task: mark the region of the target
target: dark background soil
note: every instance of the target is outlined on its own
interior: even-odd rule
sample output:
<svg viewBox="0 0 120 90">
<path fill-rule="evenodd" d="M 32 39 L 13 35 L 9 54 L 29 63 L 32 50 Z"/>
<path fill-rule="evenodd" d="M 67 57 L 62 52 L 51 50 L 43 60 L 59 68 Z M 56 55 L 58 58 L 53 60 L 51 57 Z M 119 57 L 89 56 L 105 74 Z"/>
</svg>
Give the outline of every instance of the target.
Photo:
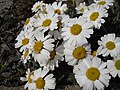
<svg viewBox="0 0 120 90">
<path fill-rule="evenodd" d="M 21 30 L 23 26 L 24 22 L 27 18 L 32 16 L 33 14 L 31 11 L 32 5 L 38 0 L 12 0 L 12 5 L 8 7 L 4 8 L 0 11 L 0 84 L 1 86 L 14 87 L 21 86 L 25 84 L 25 83 L 20 81 L 19 79 L 21 76 L 25 76 L 25 72 L 29 66 L 32 70 L 33 70 L 37 68 L 39 66 L 33 61 L 29 62 L 25 65 L 23 65 L 20 61 L 19 63 L 19 59 L 21 55 L 19 52 L 19 50 L 14 48 L 14 44 L 16 43 L 15 39 Z M 117 36 L 120 36 L 120 0 L 115 0 L 114 6 L 109 9 L 109 17 L 104 20 L 106 20 L 105 24 L 103 24 L 100 30 L 94 30 L 94 33 L 88 41 L 91 43 L 92 49 L 92 50 L 96 50 L 98 46 L 97 41 L 102 36 L 105 34 L 112 33 L 116 33 Z M 57 87 L 59 87 L 59 90 L 63 90 L 64 87 L 60 87 L 60 86 L 67 85 L 75 85 L 76 83 L 72 71 L 72 67 L 67 65 L 65 62 L 61 62 L 60 65 L 60 67 L 58 68 L 53 72 L 57 80 Z M 117 77 L 111 79 L 109 87 L 105 90 L 120 90 L 120 79 Z M 67 2 L 70 9 L 69 12 L 71 12 L 71 18 L 73 14 L 74 16 L 73 7 L 70 2 Z M 51 3 L 55 0 L 43 0 L 47 3 Z M 89 0 L 84 0 L 88 3 L 89 3 Z M 106 60 L 108 58 L 106 57 L 102 59 Z M 0 87 L 0 90 L 2 90 L 2 87 Z M 1 2 L 1 0 L 0 0 L 0 4 Z M 2 5 L 1 3 L 0 5 Z M 73 90 L 75 90 L 74 88 Z"/>
</svg>

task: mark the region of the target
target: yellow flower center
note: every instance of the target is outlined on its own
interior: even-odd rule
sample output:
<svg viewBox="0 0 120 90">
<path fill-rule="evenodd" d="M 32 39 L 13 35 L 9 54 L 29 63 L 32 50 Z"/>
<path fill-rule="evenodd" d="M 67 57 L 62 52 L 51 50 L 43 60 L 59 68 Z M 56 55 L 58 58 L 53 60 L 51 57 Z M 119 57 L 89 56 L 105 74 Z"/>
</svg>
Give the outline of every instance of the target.
<svg viewBox="0 0 120 90">
<path fill-rule="evenodd" d="M 30 72 L 28 76 L 28 82 L 31 83 L 32 83 L 32 79 L 30 78 L 32 74 L 33 76 L 33 72 Z"/>
<path fill-rule="evenodd" d="M 105 1 L 102 1 L 98 2 L 98 5 L 105 5 L 107 3 Z"/>
<path fill-rule="evenodd" d="M 27 19 L 24 24 L 25 25 L 26 25 L 30 22 L 30 18 L 27 18 Z"/>
<path fill-rule="evenodd" d="M 55 14 L 56 12 L 59 16 L 61 13 L 60 9 L 56 9 L 54 12 Z"/>
<path fill-rule="evenodd" d="M 81 33 L 82 29 L 81 25 L 77 24 L 74 24 L 70 29 L 71 33 L 74 35 L 79 35 L 77 34 Z"/>
<path fill-rule="evenodd" d="M 28 56 L 29 52 L 29 50 L 26 50 L 24 54 L 24 59 Z"/>
<path fill-rule="evenodd" d="M 81 47 L 79 47 L 75 48 L 75 50 L 73 52 L 73 57 L 79 60 L 79 59 L 83 59 L 86 55 L 86 51 L 85 48 Z"/>
<path fill-rule="evenodd" d="M 62 24 L 60 20 L 57 22 L 58 29 L 59 28 L 61 28 Z"/>
<path fill-rule="evenodd" d="M 24 38 L 22 41 L 22 45 L 27 45 L 29 43 L 29 39 L 28 38 Z"/>
<path fill-rule="evenodd" d="M 51 51 L 50 54 L 50 60 L 53 60 L 55 58 L 56 52 L 57 51 Z"/>
<path fill-rule="evenodd" d="M 37 18 L 40 18 L 40 14 L 39 15 L 38 13 Z"/>
<path fill-rule="evenodd" d="M 96 56 L 97 51 L 93 51 L 92 54 L 94 56 Z"/>
<path fill-rule="evenodd" d="M 84 7 L 79 10 L 82 12 L 84 12 Z"/>
<path fill-rule="evenodd" d="M 43 21 L 42 26 L 47 27 L 48 25 L 49 27 L 52 21 L 49 19 L 47 19 Z"/>
<path fill-rule="evenodd" d="M 36 6 L 36 10 L 37 10 L 41 7 L 40 6 L 41 5 Z"/>
<path fill-rule="evenodd" d="M 93 67 L 89 68 L 86 72 L 86 75 L 89 80 L 93 81 L 97 80 L 100 76 L 100 72 L 97 68 Z"/>
<path fill-rule="evenodd" d="M 120 60 L 117 60 L 115 64 L 116 69 L 119 70 L 120 70 Z"/>
<path fill-rule="evenodd" d="M 93 12 L 90 16 L 90 20 L 93 21 L 94 21 L 99 17 L 99 13 L 97 12 Z"/>
<path fill-rule="evenodd" d="M 39 89 L 43 89 L 45 85 L 45 80 L 44 79 L 40 77 L 41 78 L 39 78 L 34 82 L 36 83 L 36 87 Z"/>
<path fill-rule="evenodd" d="M 43 42 L 41 41 L 37 41 L 36 43 L 35 41 L 34 47 L 33 47 L 36 54 L 40 53 L 41 49 L 42 51 L 43 46 Z"/>
<path fill-rule="evenodd" d="M 106 43 L 106 48 L 110 50 L 113 50 L 115 47 L 115 43 L 111 41 L 110 41 Z"/>
</svg>

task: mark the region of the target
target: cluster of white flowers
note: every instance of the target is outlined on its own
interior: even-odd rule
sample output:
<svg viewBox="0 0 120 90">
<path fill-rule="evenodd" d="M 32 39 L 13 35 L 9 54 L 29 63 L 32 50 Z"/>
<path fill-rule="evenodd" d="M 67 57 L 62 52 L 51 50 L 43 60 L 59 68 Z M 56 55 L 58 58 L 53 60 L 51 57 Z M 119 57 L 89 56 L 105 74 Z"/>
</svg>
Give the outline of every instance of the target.
<svg viewBox="0 0 120 90">
<path fill-rule="evenodd" d="M 66 4 L 61 1 L 59 2 L 55 2 L 52 4 L 46 4 L 42 1 L 39 1 L 34 4 L 32 10 L 35 14 L 35 15 L 29 18 L 25 21 L 23 29 L 17 37 L 17 39 L 16 37 L 17 43 L 15 44 L 15 48 L 19 48 L 23 55 L 21 56 L 21 60 L 24 64 L 28 62 L 31 58 L 33 58 L 35 62 L 39 62 L 40 68 L 34 71 L 30 71 L 30 68 L 26 73 L 26 78 L 21 77 L 22 82 L 23 81 L 27 81 L 26 86 L 25 84 L 25 89 L 32 90 L 42 90 L 55 89 L 55 78 L 53 78 L 53 74 L 48 74 L 49 71 L 55 70 L 56 67 L 59 67 L 59 62 L 64 60 L 66 61 L 68 65 L 70 65 L 74 67 L 73 72 L 75 74 L 75 78 L 80 87 L 83 87 L 83 90 L 102 90 L 109 85 L 109 81 L 111 78 L 111 76 L 116 77 L 118 73 L 119 78 L 120 76 L 120 38 L 116 37 L 114 33 L 108 34 L 100 38 L 102 39 L 97 41 L 99 45 L 98 50 L 94 51 L 91 50 L 91 46 L 87 39 L 88 37 L 89 39 L 94 32 L 94 29 L 100 29 L 101 25 L 105 22 L 104 18 L 108 17 L 108 12 L 109 7 L 113 5 L 114 0 L 95 0 L 93 1 L 95 2 L 88 6 L 86 6 L 85 2 L 78 4 L 80 5 L 75 8 L 76 9 L 76 13 L 80 16 L 75 18 L 70 18 L 69 15 L 65 14 L 65 13 L 68 9 Z M 106 62 L 104 62 L 99 58 L 96 56 L 101 55 L 104 57 L 109 55 L 114 58 L 112 59 L 114 60 L 109 60 Z"/>
</svg>

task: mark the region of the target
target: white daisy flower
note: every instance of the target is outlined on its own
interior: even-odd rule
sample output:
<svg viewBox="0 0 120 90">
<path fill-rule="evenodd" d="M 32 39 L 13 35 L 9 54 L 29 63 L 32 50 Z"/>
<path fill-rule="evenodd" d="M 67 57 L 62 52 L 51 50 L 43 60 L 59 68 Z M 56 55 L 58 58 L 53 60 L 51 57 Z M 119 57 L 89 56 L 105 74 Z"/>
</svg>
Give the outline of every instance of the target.
<svg viewBox="0 0 120 90">
<path fill-rule="evenodd" d="M 52 37 L 53 35 L 53 37 L 55 40 L 60 39 L 61 39 L 61 34 L 59 30 L 57 29 L 53 31 L 49 31 L 48 35 L 49 33 Z"/>
<path fill-rule="evenodd" d="M 33 36 L 33 32 L 31 31 L 21 31 L 19 35 L 17 36 L 16 40 L 19 41 L 15 44 L 15 48 L 19 48 L 20 46 L 20 52 L 22 52 L 24 50 L 29 49 L 31 44 L 34 39 Z"/>
<path fill-rule="evenodd" d="M 82 44 L 75 46 L 71 45 L 68 43 L 67 42 L 64 46 L 65 50 L 64 48 L 65 59 L 68 64 L 68 65 L 72 65 L 73 66 L 80 62 L 85 58 L 90 58 L 91 50 L 91 46 L 88 44 Z"/>
<path fill-rule="evenodd" d="M 58 20 L 58 15 L 53 13 L 48 14 L 50 13 L 46 14 L 42 14 L 41 12 L 40 17 L 35 24 L 35 27 L 37 27 L 44 32 L 46 32 L 49 28 L 52 32 L 53 30 L 58 28 L 57 24 Z"/>
<path fill-rule="evenodd" d="M 30 59 L 31 50 L 29 49 L 27 49 L 23 51 L 23 55 L 21 56 L 21 60 L 24 64 L 28 62 L 26 61 Z"/>
<path fill-rule="evenodd" d="M 50 58 L 46 67 L 50 69 L 50 70 L 54 70 L 56 66 L 57 68 L 59 65 L 58 64 L 61 60 L 62 62 L 64 58 L 63 57 L 63 48 L 64 50 L 63 45 L 61 45 L 57 47 L 56 46 L 55 50 L 51 51 L 50 54 Z"/>
<path fill-rule="evenodd" d="M 81 3 L 75 8 L 78 15 L 79 14 L 80 14 L 84 12 L 87 8 L 86 4 L 85 3 L 84 1 L 83 3 Z"/>
<path fill-rule="evenodd" d="M 40 27 L 36 26 L 36 23 L 40 20 L 40 16 L 41 12 L 39 10 L 38 12 L 34 14 L 33 18 L 34 18 L 33 26 L 32 27 L 34 28 L 33 31 L 38 31 L 36 30 Z M 43 29 L 39 30 L 42 31 L 42 30 Z"/>
<path fill-rule="evenodd" d="M 97 51 L 100 56 L 102 54 L 104 56 L 108 56 L 109 54 L 113 57 L 114 56 L 118 56 L 116 55 L 120 53 L 119 49 L 120 51 L 120 38 L 116 37 L 115 38 L 115 34 L 109 34 L 107 35 L 103 35 L 105 36 L 101 37 L 101 40 L 98 40 L 98 44 L 100 45 Z"/>
<path fill-rule="evenodd" d="M 107 63 L 108 70 L 109 70 L 111 75 L 114 77 L 116 77 L 118 75 L 120 79 L 120 56 L 119 54 L 116 58 L 115 56 L 113 60 L 108 60 Z"/>
<path fill-rule="evenodd" d="M 57 23 L 58 28 L 53 31 L 50 30 L 48 33 L 52 36 L 54 37 L 52 38 L 56 39 L 54 40 L 61 39 L 61 37 L 62 29 L 61 31 L 62 27 L 66 26 L 65 25 L 65 23 L 69 21 L 69 16 L 67 15 L 60 15 L 62 16 L 58 17 L 59 21 Z"/>
<path fill-rule="evenodd" d="M 32 90 L 44 90 L 55 89 L 56 83 L 55 82 L 55 78 L 52 77 L 55 75 L 52 74 L 46 75 L 49 71 L 49 69 L 45 68 L 41 69 L 43 68 L 40 68 L 34 71 L 34 75 L 31 76 L 31 78 L 32 78 L 34 82 L 34 86 L 32 87 L 36 87 Z"/>
<path fill-rule="evenodd" d="M 61 16 L 59 19 L 61 21 L 62 25 L 62 27 L 66 27 L 66 22 L 67 24 L 70 20 L 70 19 L 69 15 L 64 15 L 66 14 L 62 15 Z"/>
<path fill-rule="evenodd" d="M 27 18 L 25 22 L 24 23 L 24 27 L 23 28 L 25 31 L 32 28 L 35 21 L 36 21 L 35 18 L 31 17 L 32 18 Z"/>
<path fill-rule="evenodd" d="M 42 13 L 38 11 L 38 12 L 34 14 L 33 18 L 35 18 L 35 22 L 33 23 L 33 27 L 36 21 L 37 23 L 37 21 L 40 17 L 40 13 Z"/>
<path fill-rule="evenodd" d="M 33 56 L 35 61 L 37 61 L 40 65 L 41 66 L 45 66 L 47 64 L 50 57 L 50 51 L 52 51 L 54 46 L 54 44 L 52 44 L 54 41 L 54 39 L 50 39 L 50 35 L 48 35 L 44 37 L 44 34 L 42 32 L 36 31 L 38 32 L 34 32 L 36 33 L 34 34 L 36 39 L 36 41 L 35 39 L 32 43 L 32 47 L 31 45 L 32 48 L 31 48 L 33 52 L 32 51 L 32 56 Z"/>
<path fill-rule="evenodd" d="M 31 73 L 29 68 L 26 72 L 26 77 L 20 77 L 20 80 L 23 81 L 27 81 L 26 85 L 25 83 L 24 89 L 27 89 L 28 87 L 28 90 L 32 90 L 36 87 L 33 86 L 35 86 L 32 79 L 31 80 L 31 75 L 35 74 L 32 72 Z"/>
<path fill-rule="evenodd" d="M 47 8 L 50 8 L 47 6 L 49 5 L 44 3 L 36 13 L 40 13 L 47 14 L 48 12 L 47 13 Z M 40 16 L 39 17 L 40 19 Z"/>
<path fill-rule="evenodd" d="M 57 3 L 59 2 L 55 2 L 51 5 L 48 5 L 47 11 L 49 12 L 47 13 L 58 13 L 56 14 L 60 15 L 64 14 L 65 10 L 66 12 L 68 8 L 67 9 L 67 4 L 62 4 L 62 2 Z"/>
<path fill-rule="evenodd" d="M 78 73 L 76 72 L 80 71 L 80 68 L 77 67 L 79 67 L 79 63 L 75 65 L 74 64 L 73 73 Z M 87 59 L 94 59 L 92 58 L 96 56 L 88 55 L 90 56 L 85 59 L 89 58 Z M 83 60 L 84 60 L 84 59 L 83 58 Z M 81 63 L 81 62 L 80 61 L 80 63 Z"/>
<path fill-rule="evenodd" d="M 89 10 L 87 10 L 83 13 L 83 17 L 86 17 L 88 21 L 91 21 L 89 22 L 93 23 L 94 27 L 98 29 L 100 29 L 102 23 L 103 23 L 106 21 L 102 18 L 108 17 L 108 15 L 107 10 L 102 7 L 95 4 L 93 4 L 89 6 L 88 9 Z"/>
<path fill-rule="evenodd" d="M 93 27 L 92 29 L 93 26 L 91 22 L 90 24 L 90 22 L 85 19 L 87 18 L 80 17 L 78 18 L 76 18 L 70 19 L 68 23 L 66 23 L 66 26 L 62 28 L 63 34 L 62 32 L 63 40 L 68 42 L 69 44 L 78 45 L 82 42 L 85 43 L 87 43 L 87 39 L 85 38 L 90 38 L 90 34 L 93 34 Z"/>
<path fill-rule="evenodd" d="M 79 87 L 83 87 L 83 90 L 97 90 L 95 89 L 100 90 L 104 90 L 105 86 L 108 87 L 109 83 L 109 81 L 111 78 L 109 75 L 109 71 L 106 67 L 106 62 L 102 62 L 100 58 L 96 57 L 92 58 L 94 59 L 89 59 L 89 58 L 82 60 L 83 61 L 79 63 L 79 64 L 75 67 L 79 69 L 75 69 L 78 71 L 75 71 L 75 77 L 77 81 L 77 83 L 81 86 Z"/>
<path fill-rule="evenodd" d="M 107 9 L 109 9 L 110 6 L 113 6 L 114 0 L 94 0 L 95 3 Z"/>
<path fill-rule="evenodd" d="M 44 1 L 39 1 L 35 3 L 32 8 L 32 12 L 36 12 L 40 9 L 41 9 L 42 6 L 46 4 L 42 2 Z"/>
<path fill-rule="evenodd" d="M 41 13 L 45 14 L 49 13 L 47 11 L 48 7 L 49 9 L 48 4 L 46 4 L 42 6 L 41 9 Z"/>
</svg>

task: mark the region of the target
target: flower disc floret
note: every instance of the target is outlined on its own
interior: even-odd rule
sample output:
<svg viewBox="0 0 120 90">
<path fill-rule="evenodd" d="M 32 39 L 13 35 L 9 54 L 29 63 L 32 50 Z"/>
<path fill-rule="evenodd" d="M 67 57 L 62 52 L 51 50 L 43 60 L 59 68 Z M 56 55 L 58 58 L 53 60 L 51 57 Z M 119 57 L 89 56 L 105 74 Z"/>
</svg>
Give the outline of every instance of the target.
<svg viewBox="0 0 120 90">
<path fill-rule="evenodd" d="M 73 35 L 77 35 L 81 33 L 82 29 L 81 25 L 77 24 L 74 24 L 70 29 L 70 30 Z"/>
<path fill-rule="evenodd" d="M 26 50 L 24 54 L 24 58 L 26 58 L 28 56 L 29 52 L 29 50 Z"/>
<path fill-rule="evenodd" d="M 22 45 L 27 45 L 29 43 L 29 39 L 28 38 L 24 38 L 22 41 Z"/>
<path fill-rule="evenodd" d="M 98 2 L 98 5 L 105 5 L 106 4 L 105 0 Z"/>
<path fill-rule="evenodd" d="M 81 47 L 79 47 L 75 48 L 75 50 L 73 52 L 73 54 L 74 58 L 79 59 L 77 60 L 82 59 L 86 56 L 86 52 L 85 48 Z"/>
<path fill-rule="evenodd" d="M 94 21 L 99 17 L 99 13 L 97 12 L 93 12 L 90 16 L 90 20 L 93 21 Z"/>
<path fill-rule="evenodd" d="M 80 11 L 83 12 L 84 12 L 84 8 L 81 8 Z"/>
<path fill-rule="evenodd" d="M 118 60 L 115 62 L 115 66 L 117 70 L 120 70 L 120 60 Z"/>
<path fill-rule="evenodd" d="M 50 60 L 53 60 L 55 58 L 56 52 L 57 51 L 51 51 L 50 54 Z"/>
<path fill-rule="evenodd" d="M 94 67 L 89 68 L 86 72 L 86 75 L 88 79 L 94 81 L 98 79 L 99 79 L 100 75 L 100 71 L 96 68 Z"/>
<path fill-rule="evenodd" d="M 43 21 L 42 26 L 47 27 L 48 25 L 49 27 L 52 21 L 49 19 L 47 19 Z"/>
<path fill-rule="evenodd" d="M 113 50 L 115 47 L 115 43 L 111 41 L 110 41 L 106 43 L 106 48 L 110 50 Z"/>
<path fill-rule="evenodd" d="M 39 78 L 34 82 L 36 83 L 36 87 L 39 89 L 43 89 L 45 85 L 45 80 L 44 79 L 40 77 L 41 78 Z"/>
<path fill-rule="evenodd" d="M 31 79 L 31 75 L 33 75 L 33 72 L 30 72 L 28 76 L 28 82 L 31 83 L 32 83 L 33 80 Z"/>
<path fill-rule="evenodd" d="M 24 24 L 25 25 L 26 25 L 30 22 L 30 18 L 27 18 L 27 19 Z"/>
<path fill-rule="evenodd" d="M 35 41 L 34 48 L 35 53 L 40 53 L 41 49 L 42 51 L 43 46 L 43 42 L 41 41 L 37 41 L 36 43 Z"/>
<path fill-rule="evenodd" d="M 36 10 L 37 10 L 41 7 L 40 6 L 41 5 L 36 6 Z"/>
<path fill-rule="evenodd" d="M 57 10 L 53 11 L 59 15 L 61 14 L 61 10 L 59 9 L 55 9 Z"/>
</svg>

